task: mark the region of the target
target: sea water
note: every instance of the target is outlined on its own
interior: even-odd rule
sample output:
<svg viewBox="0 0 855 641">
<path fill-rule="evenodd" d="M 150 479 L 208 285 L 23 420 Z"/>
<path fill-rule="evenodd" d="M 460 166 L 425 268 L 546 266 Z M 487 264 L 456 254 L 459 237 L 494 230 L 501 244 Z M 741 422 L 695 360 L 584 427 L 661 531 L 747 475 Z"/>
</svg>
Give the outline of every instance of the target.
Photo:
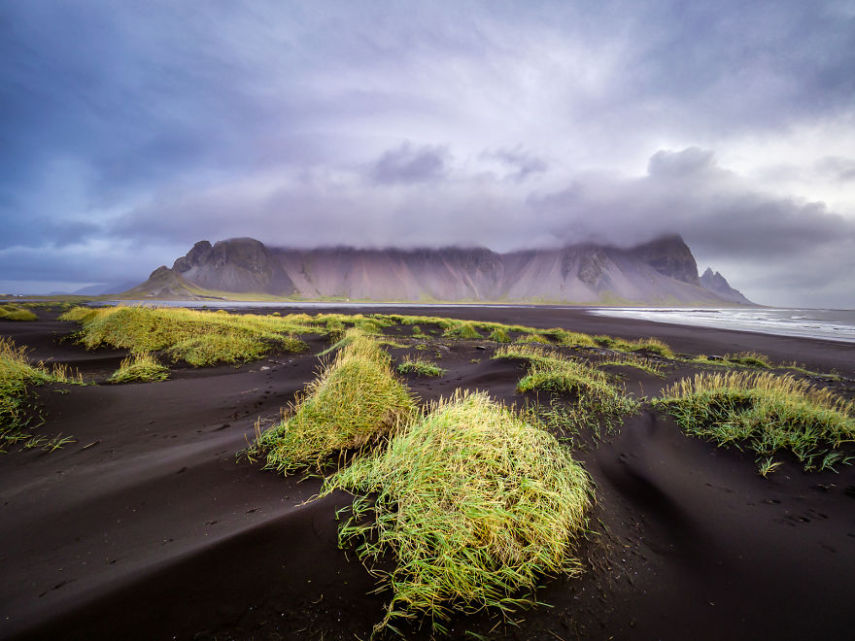
<svg viewBox="0 0 855 641">
<path fill-rule="evenodd" d="M 588 310 L 592 314 L 624 318 L 630 318 L 665 323 L 757 332 L 769 334 L 850 342 L 855 342 L 855 310 L 761 308 L 698 308 L 694 309 L 678 308 L 599 308 Z"/>
</svg>

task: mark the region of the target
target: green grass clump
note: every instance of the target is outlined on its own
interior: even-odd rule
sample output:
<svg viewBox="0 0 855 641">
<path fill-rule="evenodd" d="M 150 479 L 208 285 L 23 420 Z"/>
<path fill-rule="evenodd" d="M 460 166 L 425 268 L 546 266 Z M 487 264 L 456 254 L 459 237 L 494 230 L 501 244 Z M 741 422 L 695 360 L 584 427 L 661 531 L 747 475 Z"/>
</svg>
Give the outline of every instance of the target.
<svg viewBox="0 0 855 641">
<path fill-rule="evenodd" d="M 665 343 L 659 339 L 651 338 L 645 338 L 634 340 L 628 340 L 602 335 L 591 338 L 599 346 L 616 351 L 625 352 L 641 352 L 671 360 L 675 358 L 673 350 Z"/>
<path fill-rule="evenodd" d="M 543 391 L 571 396 L 565 415 L 566 431 L 577 432 L 586 428 L 599 435 L 601 422 L 605 422 L 607 430 L 611 428 L 623 415 L 637 411 L 639 405 L 637 401 L 625 395 L 622 387 L 612 381 L 608 374 L 593 367 L 590 363 L 577 359 L 564 357 L 560 353 L 534 346 L 512 345 L 497 349 L 493 358 L 510 358 L 527 360 L 529 364 L 527 373 L 517 384 L 518 392 Z"/>
<path fill-rule="evenodd" d="M 612 337 L 605 335 L 599 335 L 592 337 L 594 342 L 601 347 L 607 348 L 611 348 L 619 341 Z"/>
<path fill-rule="evenodd" d="M 645 338 L 630 341 L 624 340 L 618 340 L 612 348 L 619 351 L 634 352 L 641 352 L 661 357 L 667 359 L 674 359 L 675 355 L 669 346 L 661 340 L 653 338 Z"/>
<path fill-rule="evenodd" d="M 519 381 L 517 388 L 520 393 L 537 389 L 554 392 L 571 393 L 596 397 L 611 397 L 616 393 L 616 389 L 610 382 L 607 375 L 591 366 L 587 363 L 578 359 L 566 358 L 559 353 L 532 346 L 510 346 L 498 348 L 493 358 L 513 358 L 529 360 L 529 370 L 525 377 Z"/>
<path fill-rule="evenodd" d="M 33 419 L 33 406 L 29 398 L 32 387 L 52 382 L 63 383 L 82 383 L 80 376 L 72 377 L 66 368 L 60 366 L 49 369 L 41 363 L 31 365 L 26 356 L 26 348 L 16 346 L 12 340 L 0 336 L 0 453 L 5 452 L 16 443 L 22 442 L 30 447 L 43 445 L 43 439 L 34 436 L 29 429 Z M 63 438 L 62 443 L 69 441 Z M 51 442 L 44 441 L 48 446 Z"/>
<path fill-rule="evenodd" d="M 515 343 L 520 345 L 529 344 L 552 345 L 552 342 L 545 336 L 541 334 L 525 334 L 518 337 Z"/>
<path fill-rule="evenodd" d="M 442 624 L 454 610 L 469 613 L 492 607 L 507 612 L 534 601 L 532 593 L 544 575 L 580 572 L 580 562 L 571 556 L 586 527 L 586 513 L 591 503 L 591 484 L 585 471 L 549 433 L 528 424 L 516 413 L 492 401 L 485 392 L 459 394 L 447 401 L 441 401 L 397 434 L 386 450 L 361 459 L 327 480 L 323 493 L 343 489 L 360 494 L 353 503 L 352 517 L 339 528 L 340 545 L 357 544 L 357 553 L 392 596 L 384 618 L 374 630 L 388 628 L 399 633 L 393 623 L 422 615 L 431 617 L 436 632 L 446 632 Z M 396 566 L 390 570 L 376 563 L 392 554 Z"/>
<path fill-rule="evenodd" d="M 37 315 L 28 309 L 24 309 L 16 306 L 0 306 L 0 320 L 19 321 L 34 321 L 38 320 Z"/>
<path fill-rule="evenodd" d="M 420 359 L 411 359 L 408 355 L 397 367 L 398 372 L 404 374 L 415 374 L 421 376 L 426 376 L 439 377 L 444 375 L 446 370 L 431 362 Z"/>
<path fill-rule="evenodd" d="M 750 367 L 765 369 L 771 368 L 771 364 L 767 356 L 754 352 L 743 352 L 736 354 L 728 354 L 724 356 L 724 360 L 728 363 Z"/>
<path fill-rule="evenodd" d="M 163 350 L 174 361 L 183 360 L 194 366 L 205 366 L 220 362 L 235 363 L 259 358 L 274 348 L 286 351 L 304 351 L 308 346 L 296 337 L 296 333 L 322 333 L 326 331 L 324 321 L 319 321 L 305 314 L 280 317 L 191 310 L 180 308 L 121 307 L 74 308 L 60 318 L 81 323 L 80 340 L 88 349 L 104 345 L 128 349 L 134 352 L 155 352 Z"/>
<path fill-rule="evenodd" d="M 719 446 L 729 445 L 744 446 L 756 452 L 759 469 L 774 470 L 772 457 L 780 451 L 790 451 L 802 463 L 806 471 L 831 468 L 835 464 L 852 462 L 839 447 L 855 440 L 855 402 L 846 400 L 823 388 L 819 388 L 791 376 L 766 373 L 730 372 L 713 374 L 704 373 L 682 380 L 663 391 L 663 397 L 655 403 L 673 415 L 682 429 L 690 434 L 711 440 Z"/>
<path fill-rule="evenodd" d="M 500 343 L 511 343 L 511 338 L 508 332 L 503 328 L 499 327 L 492 330 L 488 337 L 492 341 Z"/>
<path fill-rule="evenodd" d="M 479 332 L 474 322 L 466 321 L 458 321 L 446 328 L 443 334 L 445 337 L 465 339 L 476 339 L 483 338 Z"/>
<path fill-rule="evenodd" d="M 597 367 L 611 366 L 622 367 L 631 367 L 659 377 L 663 377 L 662 368 L 657 361 L 647 358 L 641 357 L 633 353 L 618 353 L 610 356 L 602 360 L 596 362 Z"/>
<path fill-rule="evenodd" d="M 415 404 L 408 391 L 393 375 L 389 356 L 378 344 L 359 330 L 350 329 L 347 342 L 338 352 L 335 358 L 308 387 L 294 407 L 292 415 L 260 435 L 250 455 L 265 454 L 268 468 L 284 473 L 305 469 L 321 470 L 334 465 L 351 450 L 360 449 L 378 442 L 414 411 Z"/>
<path fill-rule="evenodd" d="M 558 328 L 550 330 L 544 333 L 555 341 L 559 345 L 569 347 L 595 347 L 597 344 L 594 338 L 587 334 L 576 332 L 572 332 Z"/>
<path fill-rule="evenodd" d="M 107 381 L 112 383 L 145 382 L 164 380 L 168 377 L 169 372 L 169 368 L 158 362 L 156 358 L 150 353 L 136 353 L 122 360 L 119 369 L 115 371 Z"/>
<path fill-rule="evenodd" d="M 341 319 L 337 318 L 330 318 L 325 321 L 325 327 L 328 332 L 333 333 L 343 332 L 345 330 L 345 326 Z"/>
<path fill-rule="evenodd" d="M 373 318 L 361 318 L 354 323 L 353 325 L 367 334 L 381 334 L 383 329 L 386 325 L 382 323 L 377 319 Z"/>
<path fill-rule="evenodd" d="M 416 339 L 427 339 L 431 337 L 424 333 L 419 325 L 412 325 L 412 337 Z"/>
</svg>

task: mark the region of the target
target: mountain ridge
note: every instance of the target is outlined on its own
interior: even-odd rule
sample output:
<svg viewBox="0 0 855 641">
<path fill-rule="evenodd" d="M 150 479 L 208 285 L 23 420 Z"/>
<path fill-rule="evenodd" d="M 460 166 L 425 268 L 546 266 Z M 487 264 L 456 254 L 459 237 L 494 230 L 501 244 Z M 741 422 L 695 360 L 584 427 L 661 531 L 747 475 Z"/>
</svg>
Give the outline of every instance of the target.
<svg viewBox="0 0 855 641">
<path fill-rule="evenodd" d="M 231 295 L 311 299 L 343 299 L 375 301 L 452 302 L 517 302 L 638 305 L 731 304 L 753 305 L 717 272 L 698 276 L 696 260 L 680 235 L 669 235 L 628 248 L 588 243 L 548 249 L 533 249 L 499 253 L 481 247 L 401 248 L 369 249 L 341 246 L 306 249 L 269 247 L 254 238 L 235 238 L 211 243 L 206 240 L 196 242 L 187 254 L 175 260 L 172 267 L 159 266 L 145 282 L 122 294 L 126 297 L 149 298 L 227 298 Z"/>
</svg>

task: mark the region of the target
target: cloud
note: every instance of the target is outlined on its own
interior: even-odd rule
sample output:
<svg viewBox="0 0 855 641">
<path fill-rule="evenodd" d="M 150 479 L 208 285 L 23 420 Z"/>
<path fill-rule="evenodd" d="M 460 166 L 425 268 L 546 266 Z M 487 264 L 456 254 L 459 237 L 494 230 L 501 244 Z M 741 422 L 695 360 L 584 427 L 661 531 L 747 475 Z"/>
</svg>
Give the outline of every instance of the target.
<svg viewBox="0 0 855 641">
<path fill-rule="evenodd" d="M 430 182 L 441 178 L 445 171 L 448 153 L 444 147 L 436 147 L 426 146 L 415 148 L 408 143 L 403 143 L 400 147 L 387 151 L 380 156 L 371 168 L 371 176 L 376 183 L 385 184 Z"/>
<path fill-rule="evenodd" d="M 708 172 L 715 169 L 714 153 L 710 150 L 704 150 L 693 146 L 680 151 L 659 150 L 652 155 L 648 163 L 648 174 L 653 177 L 662 177 L 682 179 L 695 174 Z"/>
<path fill-rule="evenodd" d="M 823 158 L 815 164 L 817 172 L 829 177 L 836 182 L 845 183 L 855 182 L 855 158 L 849 158 L 837 156 L 832 156 Z"/>
<path fill-rule="evenodd" d="M 531 176 L 542 173 L 547 171 L 548 165 L 546 161 L 532 154 L 525 152 L 519 145 L 518 147 L 509 149 L 500 149 L 493 151 L 486 151 L 481 154 L 481 159 L 495 160 L 502 164 L 509 172 L 508 177 L 517 182 L 522 182 Z"/>
</svg>

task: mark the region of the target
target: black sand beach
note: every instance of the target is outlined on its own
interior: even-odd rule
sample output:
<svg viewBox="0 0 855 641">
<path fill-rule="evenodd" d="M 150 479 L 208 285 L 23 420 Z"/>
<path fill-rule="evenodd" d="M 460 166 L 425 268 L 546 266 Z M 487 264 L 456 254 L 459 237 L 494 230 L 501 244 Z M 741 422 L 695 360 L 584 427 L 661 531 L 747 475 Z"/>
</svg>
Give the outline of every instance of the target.
<svg viewBox="0 0 855 641">
<path fill-rule="evenodd" d="M 53 453 L 14 451 L 0 457 L 0 629 L 1 639 L 367 639 L 383 611 L 384 595 L 370 594 L 375 583 L 362 566 L 336 545 L 336 509 L 349 503 L 343 492 L 305 504 L 320 488 L 320 479 L 283 478 L 235 456 L 251 437 L 257 419 L 268 425 L 314 375 L 325 340 L 314 337 L 306 354 L 279 354 L 238 367 L 176 368 L 167 382 L 129 385 L 45 386 L 37 394 L 45 422 L 40 433 L 72 435 L 76 441 Z M 855 467 L 808 475 L 792 460 L 765 479 L 757 474 L 752 456 L 684 436 L 671 419 L 648 410 L 627 419 L 616 436 L 577 454 L 596 483 L 597 505 L 590 521 L 593 532 L 582 549 L 586 570 L 580 579 L 546 578 L 537 596 L 546 605 L 516 614 L 511 622 L 485 615 L 453 618 L 450 638 L 539 639 L 695 640 L 849 638 L 855 570 Z M 828 383 L 849 399 L 855 395 L 855 345 L 590 316 L 582 310 L 538 308 L 383 309 L 379 312 L 450 316 L 634 338 L 651 336 L 663 339 L 677 352 L 712 355 L 751 350 L 767 354 L 774 361 L 797 361 L 816 371 L 838 371 L 843 380 Z M 489 360 L 494 343 L 460 339 L 440 356 L 447 373 L 440 379 L 407 378 L 408 386 L 425 401 L 449 394 L 456 388 L 481 389 L 508 403 L 520 402 L 514 387 L 522 372 L 516 362 Z M 126 353 L 119 350 L 88 351 L 62 338 L 78 328 L 41 309 L 39 322 L 0 322 L 0 333 L 31 349 L 31 358 L 68 363 L 90 377 L 106 379 Z M 694 370 L 687 365 L 669 368 L 664 379 L 632 370 L 625 372 L 628 391 L 649 395 Z M 408 638 L 429 638 L 429 626 L 408 631 Z"/>
</svg>

